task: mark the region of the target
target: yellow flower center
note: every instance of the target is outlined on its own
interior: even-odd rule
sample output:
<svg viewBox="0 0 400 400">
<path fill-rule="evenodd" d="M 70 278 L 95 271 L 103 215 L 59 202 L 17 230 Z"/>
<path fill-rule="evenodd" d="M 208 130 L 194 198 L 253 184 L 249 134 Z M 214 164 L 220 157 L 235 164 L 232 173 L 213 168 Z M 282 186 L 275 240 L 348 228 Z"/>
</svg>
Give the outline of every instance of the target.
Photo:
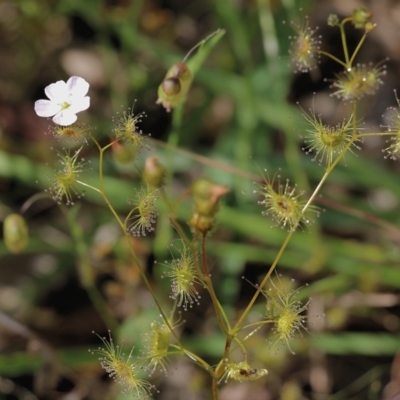
<svg viewBox="0 0 400 400">
<path fill-rule="evenodd" d="M 62 103 L 61 102 L 61 106 L 62 110 L 69 108 L 71 105 L 71 104 L 65 101 Z"/>
</svg>

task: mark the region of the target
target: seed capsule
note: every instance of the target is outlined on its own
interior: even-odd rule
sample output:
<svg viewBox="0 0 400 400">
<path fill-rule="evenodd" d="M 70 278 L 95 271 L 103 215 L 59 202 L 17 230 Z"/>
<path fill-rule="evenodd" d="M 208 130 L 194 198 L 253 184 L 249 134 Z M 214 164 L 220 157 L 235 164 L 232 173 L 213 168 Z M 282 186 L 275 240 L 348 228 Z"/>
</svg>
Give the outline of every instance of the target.
<svg viewBox="0 0 400 400">
<path fill-rule="evenodd" d="M 176 95 L 181 91 L 181 87 L 179 79 L 176 77 L 170 77 L 172 78 L 165 79 L 162 83 L 161 85 L 165 95 L 168 96 L 172 96 Z"/>
<path fill-rule="evenodd" d="M 170 67 L 163 81 L 159 86 L 158 91 L 158 97 L 157 104 L 162 104 L 167 111 L 169 112 L 182 101 L 184 100 L 188 92 L 193 79 L 192 74 L 188 67 L 182 62 L 178 62 Z"/>
</svg>

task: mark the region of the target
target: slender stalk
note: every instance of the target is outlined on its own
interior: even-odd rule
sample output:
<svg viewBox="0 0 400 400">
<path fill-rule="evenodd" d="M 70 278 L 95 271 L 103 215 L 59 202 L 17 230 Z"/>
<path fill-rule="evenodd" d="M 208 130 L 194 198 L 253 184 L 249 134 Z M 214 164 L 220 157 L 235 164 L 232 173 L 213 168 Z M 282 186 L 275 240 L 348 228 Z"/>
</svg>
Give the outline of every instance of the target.
<svg viewBox="0 0 400 400">
<path fill-rule="evenodd" d="M 91 185 L 87 184 L 84 182 L 77 180 L 76 179 L 76 183 L 79 183 L 81 185 L 91 189 L 101 194 L 101 191 L 97 188 Z"/>
<path fill-rule="evenodd" d="M 343 61 L 331 54 L 322 50 L 320 50 L 319 49 L 318 54 L 324 55 L 330 58 L 336 62 L 341 65 L 345 68 L 347 68 L 347 65 Z"/>
<path fill-rule="evenodd" d="M 346 36 L 344 28 L 344 25 L 345 23 L 350 21 L 352 19 L 350 18 L 345 18 L 339 26 L 340 30 L 342 45 L 343 48 L 346 65 L 346 67 L 350 67 L 349 61 L 349 57 L 347 45 Z"/>
<path fill-rule="evenodd" d="M 367 32 L 365 32 L 357 46 L 353 53 L 353 54 L 349 62 L 350 66 L 352 65 L 356 56 L 364 42 L 367 36 Z"/>
<path fill-rule="evenodd" d="M 257 289 L 253 297 L 235 325 L 232 332 L 236 333 L 245 318 L 251 309 L 262 290 L 265 285 L 276 267 L 294 232 L 294 231 L 289 232 L 276 257 L 268 272 Z M 354 142 L 356 140 L 356 136 L 353 135 L 353 139 L 349 142 L 343 150 L 338 156 L 332 164 L 328 166 L 321 180 L 303 208 L 302 211 L 302 216 L 304 213 L 318 194 L 322 186 L 332 171 L 343 157 L 344 155 Z M 355 104 L 353 110 L 355 114 Z"/>
<path fill-rule="evenodd" d="M 218 300 L 214 290 L 211 278 L 209 272 L 206 254 L 206 248 L 205 244 L 206 240 L 204 233 L 202 236 L 202 262 L 205 276 L 204 279 L 211 297 L 215 310 L 218 322 L 221 329 L 226 337 L 230 336 L 228 328 L 230 331 L 229 322 L 225 314 L 221 312 L 222 308 Z"/>
<path fill-rule="evenodd" d="M 47 193 L 37 193 L 24 202 L 20 209 L 20 214 L 24 214 L 32 205 L 34 203 L 39 200 L 46 198 L 50 198 L 51 200 L 51 196 Z"/>
<path fill-rule="evenodd" d="M 171 344 L 171 347 L 179 349 L 179 354 L 181 354 L 185 355 L 194 361 L 195 361 L 206 371 L 212 376 L 214 375 L 214 371 L 213 369 L 207 362 L 197 355 L 188 350 L 178 346 Z M 169 355 L 172 352 L 168 352 Z"/>
<path fill-rule="evenodd" d="M 182 124 L 183 114 L 183 103 L 182 103 L 173 109 L 172 122 L 172 131 L 169 136 L 168 139 L 168 144 L 174 147 L 178 145 L 179 139 L 180 128 Z M 169 161 L 171 161 L 170 159 L 172 155 L 170 152 L 169 157 Z"/>
<path fill-rule="evenodd" d="M 216 378 L 214 376 L 212 379 L 212 388 L 213 400 L 218 400 L 219 398 L 218 386 L 218 382 Z"/>
<path fill-rule="evenodd" d="M 260 321 L 249 324 L 242 327 L 241 330 L 242 330 L 254 327 L 255 326 L 260 327 L 258 326 L 262 325 L 260 326 L 265 325 L 269 323 L 274 323 L 274 321 L 272 320 L 262 320 L 264 321 Z"/>
<path fill-rule="evenodd" d="M 104 190 L 103 167 L 104 151 L 113 144 L 109 144 L 102 148 L 94 137 L 91 138 L 99 149 L 99 170 L 100 190 L 93 188 L 100 193 L 103 199 L 119 224 L 128 243 L 129 248 L 132 256 L 140 272 L 142 278 L 147 288 L 152 296 L 155 303 L 161 315 L 178 345 L 184 351 L 182 344 L 180 342 L 179 338 L 173 329 L 168 318 L 162 308 L 158 300 L 154 291 L 149 282 L 142 266 L 132 246 L 129 234 L 127 232 L 125 224 L 124 224 L 109 200 Z"/>
<path fill-rule="evenodd" d="M 379 132 L 377 133 L 368 133 L 356 134 L 356 137 L 357 139 L 367 137 L 387 136 L 397 136 L 396 132 Z"/>
<path fill-rule="evenodd" d="M 294 231 L 289 232 L 276 257 L 268 272 L 257 289 L 255 293 L 246 308 L 233 328 L 233 332 L 237 332 L 240 326 L 247 315 L 251 309 L 268 280 L 275 269 L 292 236 Z"/>
<path fill-rule="evenodd" d="M 156 305 L 164 321 L 170 330 L 172 335 L 174 336 L 174 338 L 178 344 L 182 349 L 184 352 L 184 349 L 181 343 L 179 338 L 173 329 L 168 318 L 162 308 L 153 289 L 150 284 L 141 265 L 131 244 L 130 238 L 126 233 L 125 235 L 129 243 L 129 248 L 130 246 L 131 253 L 138 267 L 142 277 L 143 281 L 144 281 L 147 288 L 151 294 Z"/>
<path fill-rule="evenodd" d="M 243 357 L 245 362 L 247 362 L 247 351 L 241 340 L 240 340 L 236 337 L 234 337 L 235 342 L 236 342 L 241 349 L 242 351 Z"/>
</svg>

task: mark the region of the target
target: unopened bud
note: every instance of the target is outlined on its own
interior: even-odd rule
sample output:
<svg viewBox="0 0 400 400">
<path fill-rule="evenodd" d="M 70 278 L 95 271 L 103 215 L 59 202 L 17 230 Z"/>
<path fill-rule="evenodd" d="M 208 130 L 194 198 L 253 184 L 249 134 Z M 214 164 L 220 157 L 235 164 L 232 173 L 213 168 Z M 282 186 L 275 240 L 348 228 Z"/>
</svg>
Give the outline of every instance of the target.
<svg viewBox="0 0 400 400">
<path fill-rule="evenodd" d="M 205 235 L 213 229 L 216 221 L 214 216 L 204 215 L 194 211 L 189 221 L 189 225 L 192 227 L 195 232 L 199 232 Z"/>
<path fill-rule="evenodd" d="M 145 164 L 145 168 L 143 172 L 143 181 L 147 183 L 151 187 L 156 189 L 161 187 L 165 184 L 166 171 L 163 165 L 158 161 L 157 157 L 147 157 Z"/>
<path fill-rule="evenodd" d="M 9 251 L 15 254 L 22 252 L 26 247 L 29 239 L 28 232 L 28 228 L 26 223 L 24 219 L 21 215 L 17 214 L 11 214 L 5 218 L 3 227 L 4 239 L 5 244 Z"/>
<path fill-rule="evenodd" d="M 134 160 L 137 154 L 137 150 L 135 147 L 131 146 L 124 145 L 117 141 L 115 141 L 112 145 L 112 151 L 114 159 L 118 162 L 122 164 L 126 164 Z"/>
<path fill-rule="evenodd" d="M 365 30 L 366 32 L 370 32 L 376 28 L 376 24 L 375 24 L 371 22 L 367 22 L 365 25 Z"/>
<path fill-rule="evenodd" d="M 192 184 L 192 192 L 194 203 L 194 210 L 189 223 L 195 231 L 205 234 L 212 230 L 215 224 L 215 214 L 217 213 L 219 206 L 219 201 L 220 197 L 228 192 L 228 187 L 215 184 L 205 179 L 201 179 Z"/>
<path fill-rule="evenodd" d="M 229 191 L 229 189 L 227 186 L 215 184 L 205 179 L 200 179 L 195 182 L 192 186 L 192 192 L 194 199 L 201 199 L 208 200 L 216 203 L 219 199 L 221 197 Z"/>
<path fill-rule="evenodd" d="M 327 24 L 332 27 L 337 26 L 339 23 L 339 19 L 337 15 L 335 14 L 330 14 L 327 20 Z"/>
<path fill-rule="evenodd" d="M 366 24 L 370 22 L 372 18 L 372 13 L 368 9 L 363 7 L 359 7 L 354 10 L 352 14 L 352 22 L 356 29 L 361 29 L 365 28 Z"/>
</svg>

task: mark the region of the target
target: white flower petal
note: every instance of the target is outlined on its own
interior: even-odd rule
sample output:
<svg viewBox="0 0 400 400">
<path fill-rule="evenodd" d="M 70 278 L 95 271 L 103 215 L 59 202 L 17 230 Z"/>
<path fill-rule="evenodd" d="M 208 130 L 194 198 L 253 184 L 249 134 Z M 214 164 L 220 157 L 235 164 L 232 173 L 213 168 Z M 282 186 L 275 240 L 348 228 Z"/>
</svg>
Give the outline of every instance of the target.
<svg viewBox="0 0 400 400">
<path fill-rule="evenodd" d="M 49 100 L 39 100 L 35 102 L 34 108 L 37 115 L 41 117 L 49 117 L 53 116 L 58 113 L 61 109 L 61 106 Z"/>
<path fill-rule="evenodd" d="M 48 98 L 53 101 L 57 103 L 62 103 L 68 100 L 69 91 L 68 90 L 66 83 L 63 81 L 58 81 L 55 83 L 51 84 L 45 88 L 45 92 Z"/>
<path fill-rule="evenodd" d="M 83 78 L 76 76 L 71 76 L 67 82 L 61 81 L 48 85 L 45 89 L 46 94 L 50 100 L 40 100 L 35 103 L 35 110 L 37 115 L 45 117 L 54 116 L 53 120 L 57 125 L 67 126 L 73 124 L 77 119 L 76 113 L 83 111 L 89 108 L 90 104 L 90 98 L 86 95 L 89 89 L 89 83 Z"/>
<path fill-rule="evenodd" d="M 74 113 L 77 113 L 85 110 L 89 108 L 90 104 L 90 99 L 87 95 L 86 97 L 77 99 L 73 99 L 73 101 L 71 101 L 71 105 L 69 108 L 70 111 Z"/>
<path fill-rule="evenodd" d="M 82 98 L 86 95 L 89 89 L 89 83 L 84 79 L 80 77 L 76 76 L 71 76 L 73 77 L 70 77 L 66 84 L 68 88 L 68 90 L 71 96 L 78 98 L 78 97 Z"/>
<path fill-rule="evenodd" d="M 77 118 L 76 114 L 69 109 L 66 109 L 62 110 L 53 117 L 53 122 L 59 125 L 66 126 L 68 126 L 74 123 L 77 119 Z"/>
</svg>

